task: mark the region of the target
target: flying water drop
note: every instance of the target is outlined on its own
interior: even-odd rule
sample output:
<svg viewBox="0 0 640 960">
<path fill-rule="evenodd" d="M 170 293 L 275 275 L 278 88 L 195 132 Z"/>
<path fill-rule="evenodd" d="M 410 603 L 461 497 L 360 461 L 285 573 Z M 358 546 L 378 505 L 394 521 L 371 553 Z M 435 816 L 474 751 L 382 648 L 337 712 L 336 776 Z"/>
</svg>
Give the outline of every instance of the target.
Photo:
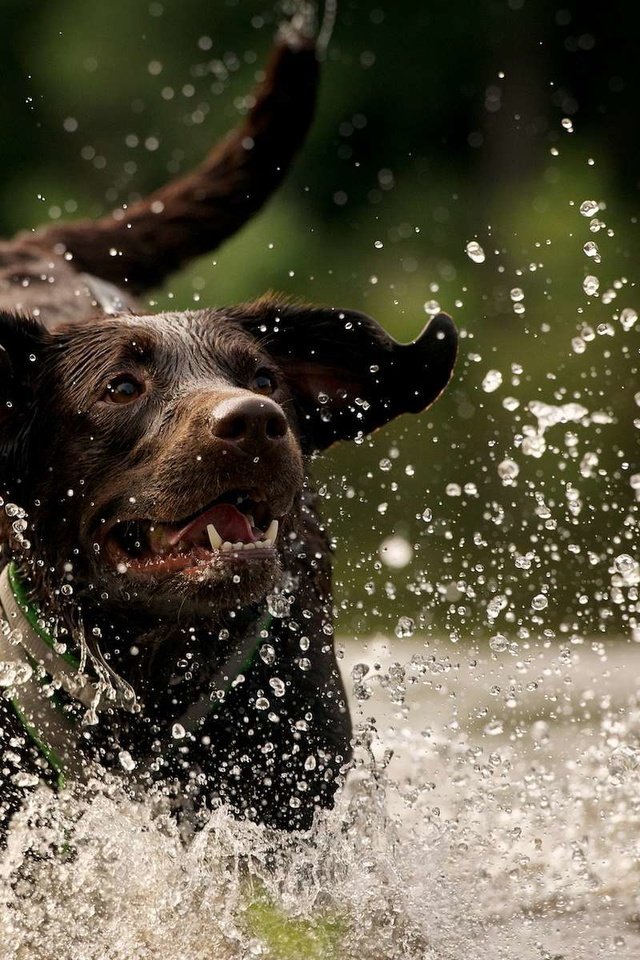
<svg viewBox="0 0 640 960">
<path fill-rule="evenodd" d="M 478 242 L 474 240 L 467 242 L 465 250 L 470 259 L 475 263 L 483 263 L 486 258 L 484 250 Z"/>
</svg>

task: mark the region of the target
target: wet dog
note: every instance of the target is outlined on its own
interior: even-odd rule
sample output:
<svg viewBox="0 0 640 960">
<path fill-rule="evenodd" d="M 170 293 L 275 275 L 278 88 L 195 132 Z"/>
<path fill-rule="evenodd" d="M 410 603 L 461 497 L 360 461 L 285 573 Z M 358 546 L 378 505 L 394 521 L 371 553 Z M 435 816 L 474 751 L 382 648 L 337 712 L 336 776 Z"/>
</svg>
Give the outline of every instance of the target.
<svg viewBox="0 0 640 960">
<path fill-rule="evenodd" d="M 282 829 L 306 827 L 319 807 L 330 806 L 351 756 L 351 725 L 333 648 L 330 550 L 307 471 L 308 460 L 336 441 L 362 437 L 404 412 L 420 412 L 436 399 L 450 378 L 456 354 L 456 331 L 446 315 L 437 316 L 413 344 L 399 345 L 373 319 L 353 311 L 294 303 L 273 295 L 243 306 L 147 315 L 136 298 L 190 258 L 216 246 L 252 215 L 275 189 L 304 138 L 313 111 L 319 65 L 313 37 L 301 29 L 289 28 L 278 40 L 265 81 L 244 124 L 221 143 L 198 170 L 102 220 L 51 226 L 0 245 L 0 483 L 3 494 L 0 663 L 0 820 L 6 822 L 30 789 L 43 782 L 59 789 L 107 768 L 140 785 L 158 784 L 185 808 L 227 803 L 239 814 Z"/>
</svg>

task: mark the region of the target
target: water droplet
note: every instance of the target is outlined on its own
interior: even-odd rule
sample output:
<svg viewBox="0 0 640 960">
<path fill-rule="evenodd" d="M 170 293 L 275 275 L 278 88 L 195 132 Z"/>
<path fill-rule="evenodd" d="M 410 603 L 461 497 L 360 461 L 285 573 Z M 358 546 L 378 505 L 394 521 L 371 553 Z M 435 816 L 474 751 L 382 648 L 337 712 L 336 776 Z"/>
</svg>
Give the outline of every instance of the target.
<svg viewBox="0 0 640 960">
<path fill-rule="evenodd" d="M 504 731 L 504 726 L 502 721 L 498 719 L 493 719 L 486 724 L 483 730 L 484 733 L 489 736 L 496 736 L 502 734 Z"/>
<path fill-rule="evenodd" d="M 640 765 L 640 752 L 627 744 L 621 744 L 613 750 L 607 762 L 607 765 L 610 775 L 619 779 L 623 779 L 627 773 L 637 769 Z"/>
<path fill-rule="evenodd" d="M 430 316 L 434 316 L 440 312 L 441 308 L 439 302 L 435 300 L 430 300 L 425 302 L 423 306 L 425 312 Z"/>
<path fill-rule="evenodd" d="M 593 241 L 587 241 L 583 247 L 583 251 L 587 257 L 592 258 L 597 262 L 600 262 L 600 257 L 598 245 Z"/>
<path fill-rule="evenodd" d="M 5 688 L 13 686 L 15 678 L 17 663 L 13 662 L 0 661 L 0 688 Z"/>
<path fill-rule="evenodd" d="M 360 682 L 366 675 L 369 671 L 369 665 L 365 663 L 355 663 L 351 670 L 351 677 L 354 682 Z"/>
<path fill-rule="evenodd" d="M 593 296 L 597 294 L 599 287 L 599 279 L 593 275 L 589 275 L 584 278 L 583 283 L 583 289 L 585 293 L 589 296 Z"/>
<path fill-rule="evenodd" d="M 407 566 L 411 562 L 413 555 L 413 549 L 410 543 L 403 537 L 399 535 L 394 535 L 382 541 L 380 545 L 379 552 L 380 558 L 385 565 L 394 569 L 400 569 Z"/>
<path fill-rule="evenodd" d="M 269 684 L 275 696 L 279 698 L 284 696 L 285 692 L 285 685 L 281 678 L 275 677 L 269 678 Z"/>
<path fill-rule="evenodd" d="M 413 636 L 415 625 L 414 620 L 407 616 L 401 616 L 398 621 L 395 628 L 395 635 L 399 638 L 404 638 Z"/>
<path fill-rule="evenodd" d="M 482 389 L 487 393 L 493 392 L 499 388 L 503 381 L 502 373 L 497 370 L 489 370 L 482 381 Z"/>
<path fill-rule="evenodd" d="M 261 711 L 267 710 L 270 705 L 269 700 L 263 696 L 258 696 L 255 703 L 257 709 Z"/>
<path fill-rule="evenodd" d="M 532 608 L 536 610 L 542 610 L 546 608 L 548 604 L 548 598 L 543 594 L 538 594 L 532 598 L 531 604 Z"/>
<path fill-rule="evenodd" d="M 268 594 L 266 600 L 269 613 L 275 618 L 282 619 L 287 618 L 290 614 L 290 602 L 288 598 L 281 594 Z"/>
<path fill-rule="evenodd" d="M 599 459 L 597 455 L 591 451 L 587 451 L 583 456 L 580 462 L 580 472 L 583 477 L 587 478 L 592 477 L 595 469 L 598 465 Z"/>
<path fill-rule="evenodd" d="M 509 649 L 509 641 L 503 634 L 497 634 L 490 638 L 489 645 L 491 650 L 497 653 L 502 653 Z"/>
<path fill-rule="evenodd" d="M 25 771 L 19 771 L 12 776 L 12 780 L 18 787 L 31 788 L 38 786 L 40 782 L 39 778 L 36 774 L 31 774 Z"/>
<path fill-rule="evenodd" d="M 265 642 L 260 648 L 259 654 L 261 658 L 265 664 L 270 665 L 274 663 L 276 658 L 276 654 L 275 649 L 271 644 Z"/>
<path fill-rule="evenodd" d="M 498 475 L 505 485 L 509 485 L 512 484 L 519 474 L 520 470 L 519 465 L 512 460 L 506 459 L 499 463 L 497 469 Z"/>
<path fill-rule="evenodd" d="M 524 455 L 531 456 L 538 459 L 541 458 L 546 450 L 546 440 L 541 434 L 534 433 L 525 437 L 522 443 L 521 450 Z"/>
<path fill-rule="evenodd" d="M 633 572 L 635 568 L 635 560 L 629 554 L 619 554 L 614 561 L 614 566 L 617 572 L 623 576 L 627 576 Z"/>
<path fill-rule="evenodd" d="M 597 213 L 599 209 L 599 205 L 597 201 L 593 200 L 586 200 L 581 203 L 580 208 L 580 212 L 583 216 L 588 218 L 593 217 Z"/>
<path fill-rule="evenodd" d="M 572 133 L 574 129 L 573 124 L 570 118 L 563 118 L 561 121 L 562 128 L 569 133 Z"/>
<path fill-rule="evenodd" d="M 384 472 L 389 472 L 392 468 L 392 463 L 390 459 L 386 458 L 382 458 L 379 463 L 379 469 Z"/>
<path fill-rule="evenodd" d="M 513 302 L 518 302 L 524 300 L 524 291 L 520 288 L 516 287 L 510 290 L 510 297 Z"/>
<path fill-rule="evenodd" d="M 129 751 L 123 750 L 118 755 L 118 759 L 120 764 L 125 771 L 130 772 L 134 770 L 136 766 L 136 762 L 132 757 Z"/>
<path fill-rule="evenodd" d="M 638 318 L 637 312 L 632 308 L 624 308 L 620 314 L 620 323 L 625 331 L 631 330 Z"/>
<path fill-rule="evenodd" d="M 598 335 L 603 336 L 603 335 L 614 336 L 615 334 L 615 329 L 611 324 L 607 323 L 599 323 L 596 329 Z"/>
<path fill-rule="evenodd" d="M 465 249 L 467 254 L 472 261 L 476 263 L 483 263 L 486 259 L 484 250 L 476 240 L 472 240 L 467 243 Z"/>
<path fill-rule="evenodd" d="M 488 603 L 486 610 L 488 618 L 492 620 L 497 618 L 500 613 L 507 605 L 507 598 L 502 595 L 493 596 Z"/>
<path fill-rule="evenodd" d="M 177 740 L 182 739 L 186 736 L 186 731 L 183 725 L 179 723 L 175 723 L 172 727 L 172 737 Z"/>
</svg>

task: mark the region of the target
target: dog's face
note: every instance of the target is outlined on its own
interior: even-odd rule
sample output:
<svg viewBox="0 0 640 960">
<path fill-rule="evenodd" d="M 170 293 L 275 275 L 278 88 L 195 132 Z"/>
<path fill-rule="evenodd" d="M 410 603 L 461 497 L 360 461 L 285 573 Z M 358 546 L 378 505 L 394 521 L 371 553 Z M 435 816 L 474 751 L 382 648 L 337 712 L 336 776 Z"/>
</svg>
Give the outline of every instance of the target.
<svg viewBox="0 0 640 960">
<path fill-rule="evenodd" d="M 49 333 L 35 322 L 0 315 L 1 354 L 0 475 L 6 498 L 27 511 L 28 530 L 12 527 L 16 517 L 5 517 L 3 533 L 14 555 L 24 557 L 54 590 L 69 581 L 76 597 L 110 607 L 159 615 L 211 616 L 261 600 L 281 577 L 283 547 L 301 536 L 300 499 L 305 480 L 304 459 L 335 441 L 368 433 L 400 413 L 424 409 L 447 384 L 455 359 L 456 335 L 449 318 L 437 317 L 414 345 L 400 346 L 372 320 L 359 314 L 278 303 L 269 299 L 227 310 L 110 318 Z"/>
</svg>

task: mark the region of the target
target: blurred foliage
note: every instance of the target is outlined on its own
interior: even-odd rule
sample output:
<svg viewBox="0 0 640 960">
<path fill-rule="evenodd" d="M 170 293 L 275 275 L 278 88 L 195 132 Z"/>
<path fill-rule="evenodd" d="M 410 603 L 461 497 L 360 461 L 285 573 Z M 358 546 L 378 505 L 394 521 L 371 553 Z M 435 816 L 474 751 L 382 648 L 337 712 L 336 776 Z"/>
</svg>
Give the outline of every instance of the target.
<svg viewBox="0 0 640 960">
<path fill-rule="evenodd" d="M 459 366 L 448 393 L 429 413 L 397 422 L 363 445 L 335 449 L 315 465 L 337 545 L 337 593 L 343 605 L 341 627 L 363 635 L 392 628 L 403 615 L 463 638 L 499 628 L 510 636 L 553 629 L 567 636 L 604 630 L 629 635 L 634 623 L 633 584 L 612 595 L 612 557 L 635 551 L 635 497 L 628 478 L 639 470 L 635 435 L 637 330 L 623 331 L 616 317 L 622 307 L 640 308 L 635 289 L 638 238 L 637 106 L 640 82 L 634 45 L 640 16 L 632 4 L 519 0 L 393 0 L 341 0 L 313 131 L 284 189 L 239 236 L 171 281 L 152 305 L 182 307 L 247 300 L 268 288 L 371 312 L 397 338 L 412 339 L 426 320 L 424 303 L 434 300 L 454 315 L 463 333 Z M 60 217 L 95 215 L 148 191 L 200 159 L 214 140 L 233 124 L 264 60 L 284 5 L 246 0 L 118 0 L 90 5 L 76 0 L 0 0 L 3 75 L 0 228 L 5 235 Z M 521 455 L 523 428 L 536 422 L 526 405 L 534 399 L 557 404 L 572 401 L 609 415 L 612 423 L 559 424 L 546 431 L 547 451 L 539 458 Z M 414 545 L 413 563 L 395 571 L 379 561 L 380 543 L 394 533 Z M 593 234 L 578 207 L 586 198 L 600 201 L 602 228 Z M 496 468 L 506 457 L 519 463 L 518 481 L 505 487 Z M 490 368 L 502 372 L 503 386 L 489 394 L 480 386 Z M 475 237 L 486 251 L 485 263 L 472 263 L 464 248 Z M 485 606 L 498 593 L 507 603 L 492 625 Z M 587 273 L 600 279 L 599 295 L 586 297 L 582 285 Z M 582 246 L 591 239 L 600 246 L 601 264 L 585 256 Z M 579 353 L 572 341 L 586 324 L 593 329 Z M 543 592 L 549 603 L 542 611 L 531 610 L 531 598 Z M 522 288 L 524 313 L 514 311 L 513 288 Z M 599 458 L 590 475 L 583 462 L 585 451 Z"/>
</svg>

